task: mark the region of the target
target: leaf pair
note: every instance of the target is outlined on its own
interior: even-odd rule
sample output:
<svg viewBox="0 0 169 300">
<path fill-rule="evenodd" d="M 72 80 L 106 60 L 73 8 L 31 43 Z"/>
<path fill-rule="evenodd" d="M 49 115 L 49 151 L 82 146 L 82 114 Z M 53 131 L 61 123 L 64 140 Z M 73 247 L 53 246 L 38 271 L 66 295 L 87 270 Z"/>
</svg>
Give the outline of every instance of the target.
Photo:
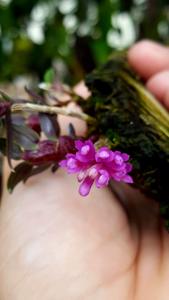
<svg viewBox="0 0 169 300">
<path fill-rule="evenodd" d="M 48 169 L 51 166 L 48 164 L 35 167 L 32 165 L 28 163 L 24 162 L 22 162 L 14 168 L 14 169 L 11 173 L 8 179 L 7 186 L 9 192 L 12 193 L 13 189 L 15 188 L 18 183 L 23 182 L 25 183 L 28 179 L 29 178 L 42 172 Z"/>
</svg>

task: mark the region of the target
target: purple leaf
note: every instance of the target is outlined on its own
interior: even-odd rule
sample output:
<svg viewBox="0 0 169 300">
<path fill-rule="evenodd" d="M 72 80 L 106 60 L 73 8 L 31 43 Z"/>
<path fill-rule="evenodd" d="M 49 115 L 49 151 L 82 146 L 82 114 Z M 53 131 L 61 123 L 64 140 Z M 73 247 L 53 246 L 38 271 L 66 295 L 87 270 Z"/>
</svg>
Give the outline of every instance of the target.
<svg viewBox="0 0 169 300">
<path fill-rule="evenodd" d="M 75 129 L 72 123 L 69 123 L 68 128 L 68 133 L 70 137 L 75 139 L 76 138 L 76 134 Z"/>
<path fill-rule="evenodd" d="M 59 124 L 55 115 L 51 115 L 42 113 L 39 114 L 40 120 L 41 130 L 44 132 L 47 138 L 56 140 L 57 138 L 60 134 L 60 128 Z"/>
<path fill-rule="evenodd" d="M 13 124 L 13 136 L 14 142 L 20 146 L 21 146 L 26 150 L 34 149 L 39 140 L 39 135 L 34 131 L 32 129 L 25 125 L 20 125 Z"/>
<path fill-rule="evenodd" d="M 48 169 L 51 165 L 52 164 L 43 164 L 45 165 L 41 165 L 36 167 L 34 166 L 30 171 L 30 173 L 28 173 L 27 177 L 25 177 L 23 181 L 24 181 L 24 183 L 31 177 L 39 174 Z"/>
<path fill-rule="evenodd" d="M 9 108 L 10 107 L 10 103 L 8 102 L 3 102 L 5 101 L 1 102 L 0 103 L 0 117 L 4 116 Z"/>
<path fill-rule="evenodd" d="M 58 170 L 59 166 L 59 165 L 60 164 L 56 163 L 52 166 L 51 170 L 53 174 L 54 173 Z"/>
<path fill-rule="evenodd" d="M 41 133 L 41 129 L 39 116 L 34 114 L 33 114 L 29 116 L 26 122 L 28 126 L 28 127 L 32 129 L 39 134 Z"/>
<path fill-rule="evenodd" d="M 6 129 L 7 145 L 6 143 L 7 149 L 7 155 L 8 163 L 11 169 L 13 168 L 12 165 L 11 161 L 12 157 L 13 141 L 13 130 L 12 125 L 11 112 L 9 108 L 8 109 L 5 116 L 6 124 Z"/>
<path fill-rule="evenodd" d="M 6 139 L 4 138 L 0 138 L 0 152 L 4 155 L 6 155 Z"/>
<path fill-rule="evenodd" d="M 22 182 L 23 181 L 27 178 L 30 173 L 32 169 L 32 165 L 28 164 L 29 163 L 22 162 L 14 168 L 14 171 L 12 171 L 8 179 L 7 186 L 9 192 L 11 193 L 18 183 Z"/>
<path fill-rule="evenodd" d="M 25 90 L 28 94 L 35 102 L 40 103 L 45 103 L 45 101 L 44 97 L 40 95 L 31 89 L 26 86 L 25 85 Z"/>
<path fill-rule="evenodd" d="M 56 142 L 52 141 L 44 140 L 45 141 L 40 141 L 37 146 L 37 149 L 33 150 L 27 150 L 23 153 L 22 158 L 24 160 L 35 165 L 41 165 L 45 163 L 52 163 L 56 161 L 57 161 L 58 154 L 57 153 L 57 147 Z"/>
</svg>

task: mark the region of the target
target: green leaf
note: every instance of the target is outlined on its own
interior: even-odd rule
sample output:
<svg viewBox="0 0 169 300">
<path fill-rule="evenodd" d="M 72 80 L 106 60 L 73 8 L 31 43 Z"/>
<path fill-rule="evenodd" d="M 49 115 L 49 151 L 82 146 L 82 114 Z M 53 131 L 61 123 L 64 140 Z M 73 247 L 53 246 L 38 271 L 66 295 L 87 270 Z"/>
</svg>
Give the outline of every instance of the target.
<svg viewBox="0 0 169 300">
<path fill-rule="evenodd" d="M 54 81 L 55 77 L 55 73 L 53 69 L 51 68 L 47 70 L 44 75 L 44 82 L 47 83 L 52 83 Z"/>
<path fill-rule="evenodd" d="M 1 90 L 0 89 L 0 94 L 3 100 L 9 102 L 13 102 L 13 99 L 4 92 Z"/>
</svg>

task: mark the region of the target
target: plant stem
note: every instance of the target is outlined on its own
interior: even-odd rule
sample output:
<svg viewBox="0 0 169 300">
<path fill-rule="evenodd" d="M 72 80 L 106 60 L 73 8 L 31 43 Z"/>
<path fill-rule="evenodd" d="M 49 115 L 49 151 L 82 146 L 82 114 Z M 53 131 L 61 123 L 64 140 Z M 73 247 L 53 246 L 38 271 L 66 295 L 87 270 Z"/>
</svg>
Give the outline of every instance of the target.
<svg viewBox="0 0 169 300">
<path fill-rule="evenodd" d="M 95 121 L 95 119 L 86 114 L 82 112 L 78 112 L 71 110 L 67 108 L 54 107 L 45 105 L 41 105 L 29 103 L 16 103 L 18 104 L 13 104 L 11 108 L 12 113 L 16 113 L 20 111 L 35 112 L 39 113 L 37 112 L 52 114 L 58 114 L 73 117 L 83 120 L 89 123 L 94 123 Z"/>
</svg>

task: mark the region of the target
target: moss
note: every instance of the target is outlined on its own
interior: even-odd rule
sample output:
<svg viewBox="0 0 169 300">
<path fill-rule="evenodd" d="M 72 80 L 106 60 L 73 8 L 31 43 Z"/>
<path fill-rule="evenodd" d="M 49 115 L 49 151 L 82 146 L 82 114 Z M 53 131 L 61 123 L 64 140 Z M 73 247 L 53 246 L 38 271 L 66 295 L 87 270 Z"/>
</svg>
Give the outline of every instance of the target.
<svg viewBox="0 0 169 300">
<path fill-rule="evenodd" d="M 92 95 L 90 100 L 86 102 L 81 102 L 84 111 L 90 115 L 96 117 L 96 124 L 89 129 L 89 134 L 96 134 L 108 139 L 111 148 L 126 152 L 130 154 L 134 167 L 133 174 L 135 186 L 140 189 L 149 196 L 159 201 L 161 208 L 161 212 L 165 219 L 169 223 L 169 186 L 168 182 L 169 166 L 169 115 L 165 109 L 146 91 L 138 77 L 130 68 L 126 62 L 125 57 L 116 56 L 111 58 L 107 64 L 106 64 L 86 77 L 86 83 L 91 91 Z"/>
</svg>

